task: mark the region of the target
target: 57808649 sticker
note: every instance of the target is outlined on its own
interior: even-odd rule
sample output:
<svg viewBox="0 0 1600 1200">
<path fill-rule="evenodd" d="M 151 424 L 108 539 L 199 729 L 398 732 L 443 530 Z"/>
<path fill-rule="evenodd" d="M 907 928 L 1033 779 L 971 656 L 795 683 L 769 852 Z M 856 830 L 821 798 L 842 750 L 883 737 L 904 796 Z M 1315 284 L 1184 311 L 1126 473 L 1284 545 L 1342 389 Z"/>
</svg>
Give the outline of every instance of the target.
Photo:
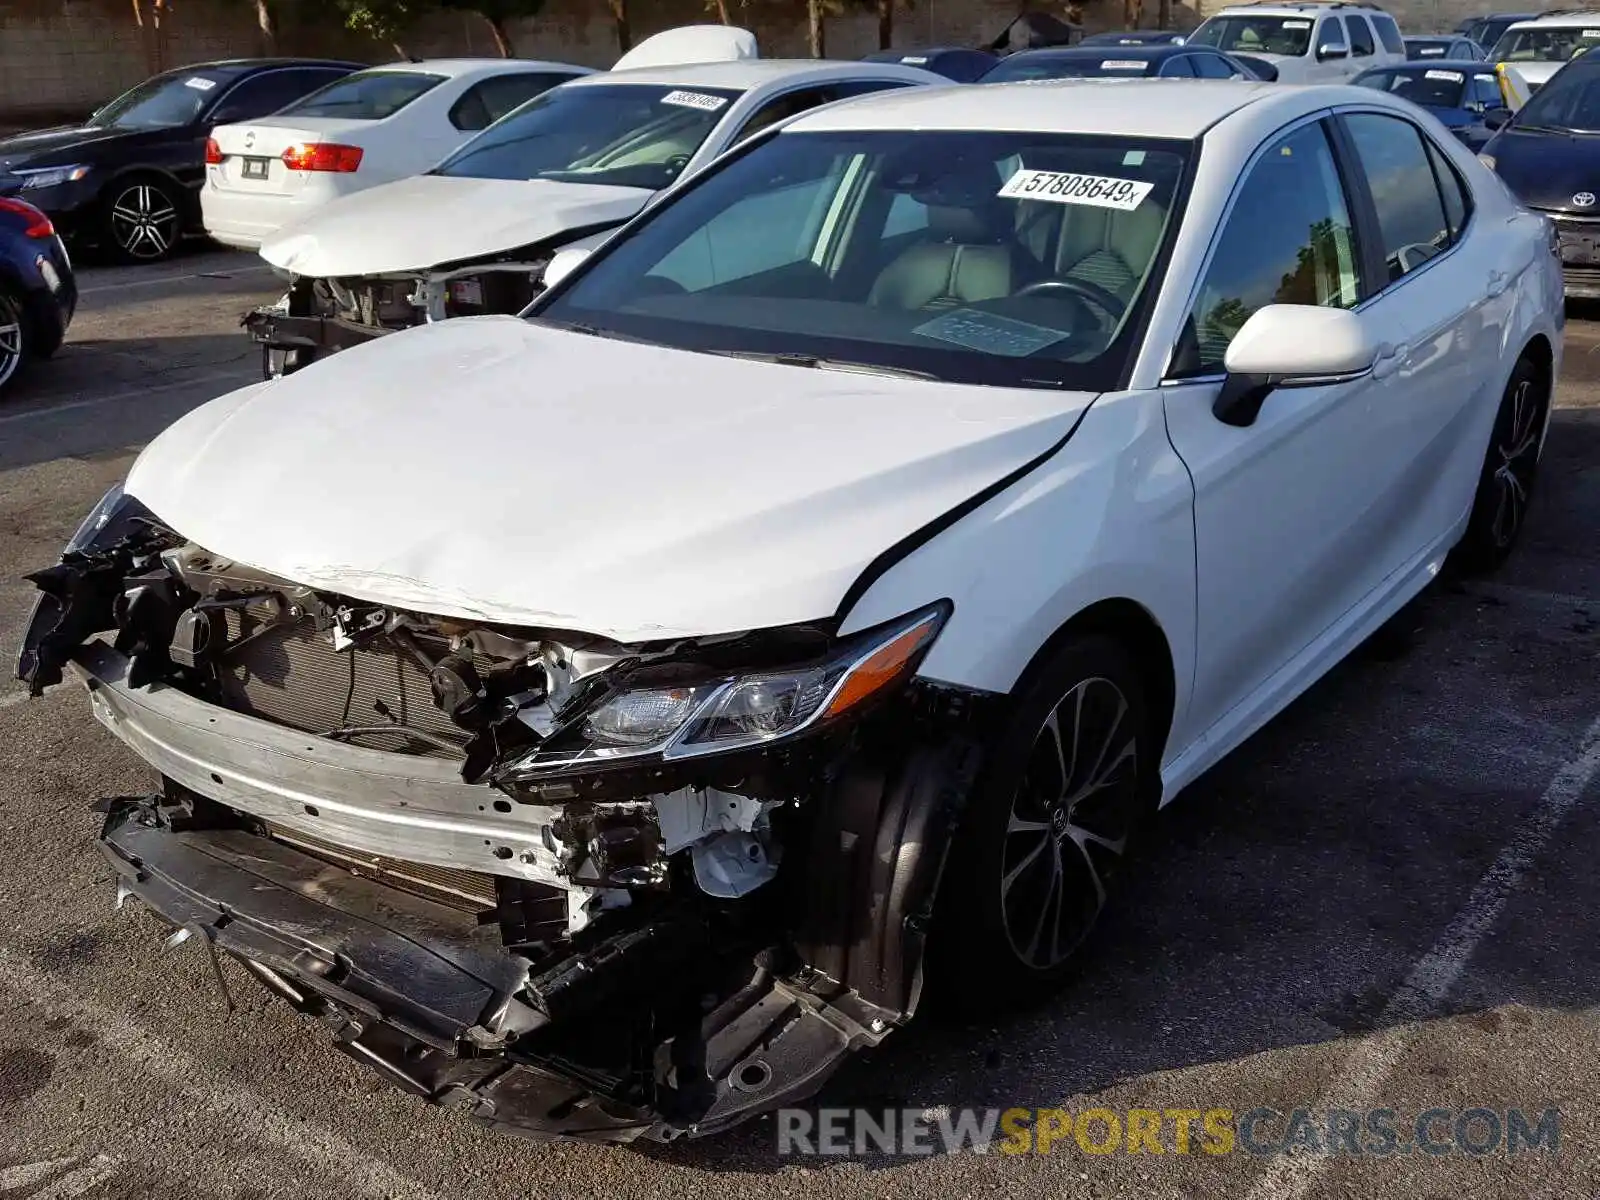
<svg viewBox="0 0 1600 1200">
<path fill-rule="evenodd" d="M 1100 176 L 1022 168 L 1018 170 L 998 192 L 1001 197 L 1100 207 L 1128 211 L 1136 210 L 1155 185 L 1151 182 Z"/>
</svg>

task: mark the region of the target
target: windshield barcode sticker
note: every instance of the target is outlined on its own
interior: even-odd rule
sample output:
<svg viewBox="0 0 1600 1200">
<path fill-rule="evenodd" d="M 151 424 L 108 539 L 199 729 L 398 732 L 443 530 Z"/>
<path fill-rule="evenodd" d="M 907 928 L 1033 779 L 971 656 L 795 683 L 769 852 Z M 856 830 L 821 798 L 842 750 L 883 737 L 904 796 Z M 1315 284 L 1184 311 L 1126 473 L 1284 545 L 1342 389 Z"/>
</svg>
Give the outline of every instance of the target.
<svg viewBox="0 0 1600 1200">
<path fill-rule="evenodd" d="M 911 55 L 907 56 L 903 56 L 900 61 L 904 64 L 917 65 L 923 65 L 927 64 L 929 60 L 927 56 L 923 55 Z"/>
<path fill-rule="evenodd" d="M 1600 38 L 1600 29 L 1586 29 L 1582 31 L 1581 37 L 1588 39 L 1595 39 Z"/>
<path fill-rule="evenodd" d="M 1142 71 L 1149 65 L 1145 60 L 1103 60 L 1100 65 L 1102 70 L 1131 70 Z"/>
<path fill-rule="evenodd" d="M 1422 56 L 1435 56 L 1442 57 L 1444 53 L 1444 47 L 1422 47 L 1418 53 Z"/>
<path fill-rule="evenodd" d="M 205 91 L 212 90 L 216 85 L 215 81 L 201 77 L 190 77 L 185 82 L 185 86 L 196 90 Z"/>
<path fill-rule="evenodd" d="M 705 111 L 716 111 L 728 103 L 724 97 L 684 90 L 674 90 L 662 96 L 661 103 L 693 108 Z"/>
<path fill-rule="evenodd" d="M 1135 210 L 1154 187 L 1152 182 L 1023 168 L 1018 170 L 998 192 L 1001 197 L 1093 206 L 1129 211 Z"/>
<path fill-rule="evenodd" d="M 1448 82 L 1459 83 L 1464 83 L 1464 75 L 1458 72 L 1446 70 L 1429 70 L 1425 72 L 1425 79 Z"/>
<path fill-rule="evenodd" d="M 1288 29 L 1307 29 L 1311 28 L 1312 22 L 1308 20 L 1287 20 L 1283 22 L 1283 28 Z"/>
</svg>

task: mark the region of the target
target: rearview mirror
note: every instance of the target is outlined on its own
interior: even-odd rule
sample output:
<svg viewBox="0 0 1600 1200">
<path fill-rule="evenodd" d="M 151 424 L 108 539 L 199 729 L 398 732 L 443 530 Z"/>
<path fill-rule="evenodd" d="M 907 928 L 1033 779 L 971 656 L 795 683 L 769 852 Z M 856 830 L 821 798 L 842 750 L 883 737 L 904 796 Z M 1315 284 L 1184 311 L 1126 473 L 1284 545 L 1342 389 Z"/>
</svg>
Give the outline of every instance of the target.
<svg viewBox="0 0 1600 1200">
<path fill-rule="evenodd" d="M 1328 42 L 1319 46 L 1316 56 L 1319 61 L 1326 61 L 1336 59 L 1342 59 L 1348 57 L 1348 48 L 1343 44 Z"/>
<path fill-rule="evenodd" d="M 1372 369 L 1381 349 L 1361 316 L 1348 310 L 1320 306 L 1276 304 L 1263 307 L 1250 316 L 1229 344 L 1223 363 L 1228 374 L 1213 406 L 1213 414 L 1223 423 L 1243 427 L 1255 422 L 1267 397 L 1276 389 L 1319 385 L 1352 379 Z"/>
<path fill-rule="evenodd" d="M 1495 106 L 1484 109 L 1482 116 L 1482 120 L 1485 127 L 1491 130 L 1499 130 L 1511 120 L 1512 114 L 1510 110 L 1503 106 Z"/>
<path fill-rule="evenodd" d="M 568 275 L 593 252 L 589 247 L 572 246 L 557 251 L 552 257 L 545 270 L 542 283 L 546 289 L 554 286 Z"/>
</svg>

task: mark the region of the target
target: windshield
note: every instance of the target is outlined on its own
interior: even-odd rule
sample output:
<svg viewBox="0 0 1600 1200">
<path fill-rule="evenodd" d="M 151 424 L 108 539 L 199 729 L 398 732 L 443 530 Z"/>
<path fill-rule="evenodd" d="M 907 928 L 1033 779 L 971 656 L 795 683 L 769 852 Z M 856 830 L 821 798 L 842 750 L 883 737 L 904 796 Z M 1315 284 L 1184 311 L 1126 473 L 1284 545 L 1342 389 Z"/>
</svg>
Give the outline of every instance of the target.
<svg viewBox="0 0 1600 1200">
<path fill-rule="evenodd" d="M 159 128 L 181 126 L 194 123 L 216 94 L 216 89 L 234 78 L 231 74 L 200 70 L 160 75 L 147 80 L 109 103 L 94 114 L 89 123 L 100 127 L 139 128 Z"/>
<path fill-rule="evenodd" d="M 499 121 L 436 168 L 436 175 L 515 180 L 539 179 L 617 185 L 661 190 L 671 185 L 740 92 L 726 89 L 687 89 L 661 85 L 630 84 L 560 87 L 540 96 Z"/>
<path fill-rule="evenodd" d="M 1542 128 L 1588 132 L 1600 132 L 1600 64 L 1587 62 L 1560 71 L 1542 88 L 1532 96 L 1516 115 L 1515 124 L 1518 128 Z"/>
<path fill-rule="evenodd" d="M 566 289 L 556 288 L 536 315 L 540 320 L 692 350 L 850 363 L 970 383 L 1102 390 L 1116 385 L 1131 355 L 1141 298 L 1155 290 L 1155 261 L 1172 222 L 1191 142 L 1024 132 L 842 131 L 782 134 L 711 171 L 612 246 Z"/>
<path fill-rule="evenodd" d="M 1465 73 L 1447 69 L 1429 69 L 1424 71 L 1383 70 L 1364 73 L 1354 81 L 1357 85 L 1392 93 L 1424 107 L 1460 108 L 1466 81 Z"/>
<path fill-rule="evenodd" d="M 376 70 L 352 73 L 284 108 L 279 115 L 360 120 L 381 120 L 394 114 L 422 95 L 445 81 L 445 76 L 417 72 Z"/>
<path fill-rule="evenodd" d="M 1531 27 L 1509 30 L 1496 44 L 1489 57 L 1495 62 L 1564 62 L 1589 49 L 1600 44 L 1600 17 L 1592 27 Z"/>
<path fill-rule="evenodd" d="M 1314 23 L 1312 19 L 1242 14 L 1213 17 L 1204 22 L 1188 40 L 1191 44 L 1196 43 L 1212 46 L 1225 51 L 1273 54 L 1296 57 L 1304 55 L 1309 47 Z"/>
<path fill-rule="evenodd" d="M 1147 59 L 1136 57 L 1119 57 L 1115 50 L 1108 50 L 1102 55 L 1040 55 L 1036 57 L 1025 53 L 1002 60 L 982 77 L 981 82 L 990 83 L 1051 79 L 1114 76 L 1136 77 L 1150 73 L 1153 64 Z"/>
</svg>

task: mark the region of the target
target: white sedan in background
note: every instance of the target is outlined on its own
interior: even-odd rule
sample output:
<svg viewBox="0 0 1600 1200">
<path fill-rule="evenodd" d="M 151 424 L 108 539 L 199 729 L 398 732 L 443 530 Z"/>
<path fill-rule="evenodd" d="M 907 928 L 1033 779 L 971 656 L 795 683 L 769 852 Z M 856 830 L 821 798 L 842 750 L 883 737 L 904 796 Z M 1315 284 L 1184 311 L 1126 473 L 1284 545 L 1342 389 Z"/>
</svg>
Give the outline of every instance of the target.
<svg viewBox="0 0 1600 1200">
<path fill-rule="evenodd" d="M 494 315 L 415 328 L 212 401 L 157 437 L 49 570 L 19 669 L 35 691 L 76 663 L 101 721 L 169 781 L 162 793 L 112 802 L 101 838 L 124 893 L 203 935 L 414 1093 L 521 1132 L 618 1140 L 709 1133 L 811 1094 L 842 1060 L 907 1022 L 927 985 L 989 1010 L 1059 983 L 1099 918 L 1145 818 L 1280 711 L 1435 578 L 1448 555 L 1488 569 L 1512 549 L 1538 469 L 1562 350 L 1562 283 L 1549 229 L 1438 123 L 1410 103 L 1370 88 L 1133 80 L 912 89 L 809 112 L 685 182 L 548 290 L 527 319 Z"/>
<path fill-rule="evenodd" d="M 206 178 L 201 194 L 203 225 L 214 241 L 252 250 L 281 226 L 339 198 L 428 169 L 474 135 L 526 101 L 556 85 L 589 73 L 589 69 L 571 64 L 505 59 L 461 59 L 398 63 L 351 74 L 272 115 L 247 123 L 215 127 L 206 146 Z"/>
<path fill-rule="evenodd" d="M 325 354 L 404 327 L 453 316 L 519 312 L 538 294 L 545 267 L 558 247 L 611 230 L 637 214 L 654 196 L 702 168 L 731 146 L 795 114 L 834 101 L 885 89 L 950 84 L 947 79 L 919 68 L 887 63 L 747 59 L 597 72 L 546 93 L 485 131 L 432 170 L 328 204 L 265 240 L 260 255 L 294 281 L 285 301 L 246 318 L 252 336 L 263 345 L 267 374 L 296 369 Z"/>
</svg>

